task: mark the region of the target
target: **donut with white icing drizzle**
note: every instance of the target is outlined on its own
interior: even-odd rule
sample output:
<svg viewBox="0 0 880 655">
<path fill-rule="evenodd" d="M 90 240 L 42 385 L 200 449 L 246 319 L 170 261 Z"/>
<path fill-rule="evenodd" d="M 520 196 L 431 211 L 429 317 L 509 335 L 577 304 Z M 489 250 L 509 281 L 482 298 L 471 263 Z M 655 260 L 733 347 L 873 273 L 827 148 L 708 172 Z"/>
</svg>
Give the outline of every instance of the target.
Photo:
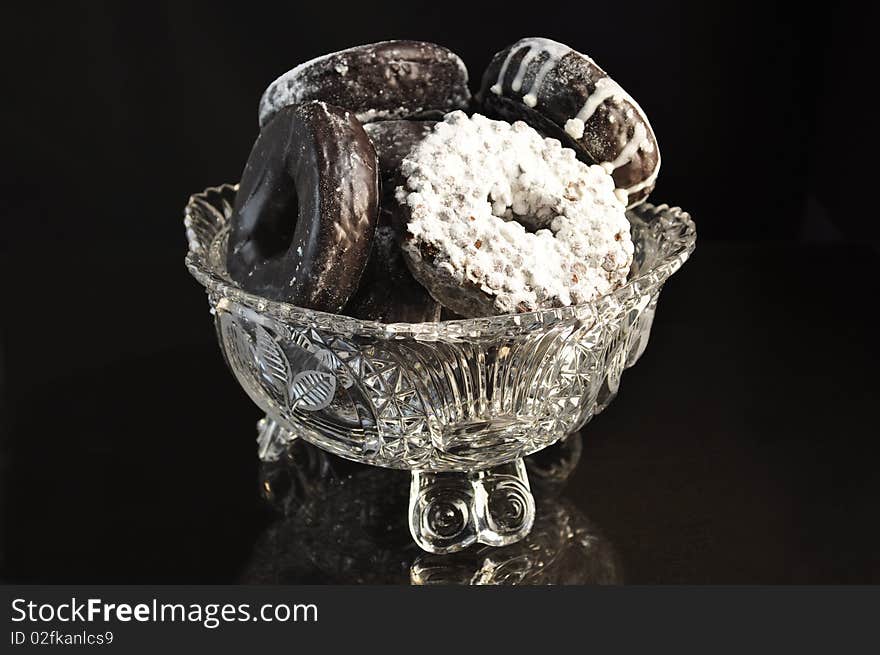
<svg viewBox="0 0 880 655">
<path fill-rule="evenodd" d="M 601 165 L 612 174 L 619 196 L 631 207 L 645 200 L 654 187 L 660 167 L 660 155 L 655 135 L 646 116 L 637 103 L 590 58 L 561 43 L 543 38 L 524 38 L 495 55 L 484 74 L 478 99 L 487 115 L 511 120 L 524 120 L 543 133 L 561 140 L 563 144 L 574 148 L 584 161 Z"/>
<path fill-rule="evenodd" d="M 235 198 L 227 251 L 227 268 L 231 278 L 246 290 L 268 298 L 327 312 L 339 312 L 357 287 L 368 258 L 378 218 L 378 159 L 369 137 L 353 113 L 320 101 L 282 108 L 262 130 L 251 151 Z"/>
<path fill-rule="evenodd" d="M 264 126 L 280 108 L 312 100 L 321 100 L 353 111 L 361 122 L 407 118 L 439 118 L 449 111 L 466 108 L 470 101 L 467 68 L 454 52 L 433 43 L 403 40 L 394 40 L 359 46 L 318 57 L 297 66 L 272 82 L 264 92 L 259 105 L 259 124 Z"/>
<path fill-rule="evenodd" d="M 580 162 L 572 149 L 563 147 L 557 139 L 545 138 L 522 121 L 512 124 L 458 111 L 450 113 L 406 156 L 401 167 L 407 183 L 397 188 L 396 197 L 407 214 L 406 230 L 401 247 L 414 277 L 449 310 L 466 317 L 523 312 L 589 302 L 625 284 L 634 252 L 624 205 L 615 192 L 614 180 L 604 167 Z"/>
</svg>

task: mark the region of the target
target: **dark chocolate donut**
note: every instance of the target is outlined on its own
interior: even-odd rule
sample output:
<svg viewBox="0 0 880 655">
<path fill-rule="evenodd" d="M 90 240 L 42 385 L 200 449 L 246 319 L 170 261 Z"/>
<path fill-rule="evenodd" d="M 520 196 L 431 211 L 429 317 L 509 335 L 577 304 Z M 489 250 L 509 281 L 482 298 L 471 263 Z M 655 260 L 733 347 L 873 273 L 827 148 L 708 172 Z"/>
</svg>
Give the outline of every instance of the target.
<svg viewBox="0 0 880 655">
<path fill-rule="evenodd" d="M 433 130 L 437 121 L 397 120 L 390 120 L 366 124 L 364 127 L 374 146 L 379 160 L 381 195 L 379 225 L 392 225 L 399 231 L 403 228 L 398 204 L 395 199 L 395 189 L 406 182 L 400 168 L 403 160 L 410 152 L 414 146 Z"/>
<path fill-rule="evenodd" d="M 313 100 L 322 100 L 354 111 L 361 122 L 409 117 L 438 118 L 449 111 L 466 108 L 470 99 L 467 70 L 460 58 L 448 49 L 426 42 L 397 40 L 359 46 L 323 56 L 301 64 L 275 80 L 264 92 L 259 105 L 259 122 L 262 127 L 281 107 Z"/>
<path fill-rule="evenodd" d="M 378 214 L 378 161 L 369 137 L 351 112 L 319 101 L 282 109 L 264 128 L 254 145 L 242 176 L 231 221 L 227 259 L 228 273 L 242 288 L 269 298 L 323 311 L 336 312 L 341 310 L 358 284 L 369 254 Z"/>
<path fill-rule="evenodd" d="M 612 173 L 620 198 L 630 207 L 644 201 L 654 186 L 660 166 L 660 155 L 655 136 L 646 116 L 637 103 L 590 58 L 560 43 L 545 38 L 526 38 L 517 42 L 495 55 L 483 76 L 479 98 L 486 113 L 509 121 L 523 120 L 548 136 L 560 139 L 563 144 L 573 148 L 584 161 L 601 165 Z"/>
<path fill-rule="evenodd" d="M 377 228 L 369 260 L 363 274 L 360 285 L 343 312 L 352 317 L 386 323 L 399 322 L 437 322 L 440 316 L 441 306 L 412 276 L 401 251 L 396 230 L 387 224 Z"/>
<path fill-rule="evenodd" d="M 393 120 L 367 124 L 365 130 L 372 141 L 378 156 L 382 194 L 379 216 L 379 221 L 368 262 L 358 288 L 343 312 L 356 318 L 386 322 L 426 322 L 439 320 L 441 306 L 415 279 L 410 272 L 399 246 L 400 228 L 399 205 L 394 197 L 396 187 L 405 182 L 399 167 L 413 146 L 434 129 L 435 121 Z"/>
</svg>

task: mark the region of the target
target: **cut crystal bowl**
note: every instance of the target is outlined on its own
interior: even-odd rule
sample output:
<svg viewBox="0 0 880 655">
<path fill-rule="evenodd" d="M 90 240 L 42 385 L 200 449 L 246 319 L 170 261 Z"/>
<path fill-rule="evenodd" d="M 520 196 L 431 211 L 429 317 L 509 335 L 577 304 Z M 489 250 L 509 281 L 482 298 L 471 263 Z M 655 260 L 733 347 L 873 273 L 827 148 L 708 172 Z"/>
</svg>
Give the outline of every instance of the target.
<svg viewBox="0 0 880 655">
<path fill-rule="evenodd" d="M 297 437 L 342 457 L 364 463 L 411 471 L 409 523 L 417 545 L 434 554 L 458 551 L 476 542 L 492 546 L 511 544 L 528 534 L 534 519 L 534 504 L 522 459 L 582 427 L 616 396 L 623 371 L 636 362 L 645 349 L 662 285 L 686 260 L 696 245 L 694 221 L 682 209 L 643 204 L 627 212 L 636 253 L 627 285 L 591 303 L 529 313 L 431 323 L 379 323 L 301 308 L 245 292 L 230 279 L 225 264 L 229 222 L 237 186 L 222 184 L 191 197 L 184 212 L 189 246 L 186 264 L 193 276 L 206 288 L 219 339 L 227 364 L 246 393 L 267 415 L 258 424 L 258 453 L 263 460 L 277 459 Z"/>
</svg>

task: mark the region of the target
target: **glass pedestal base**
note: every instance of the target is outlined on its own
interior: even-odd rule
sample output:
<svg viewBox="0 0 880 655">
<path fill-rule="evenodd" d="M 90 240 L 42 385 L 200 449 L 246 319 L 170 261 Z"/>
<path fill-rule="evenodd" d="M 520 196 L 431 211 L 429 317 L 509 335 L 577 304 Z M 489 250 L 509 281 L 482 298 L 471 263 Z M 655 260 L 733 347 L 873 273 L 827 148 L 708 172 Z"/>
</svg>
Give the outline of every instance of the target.
<svg viewBox="0 0 880 655">
<path fill-rule="evenodd" d="M 409 522 L 411 534 L 418 545 L 427 552 L 439 554 L 459 551 L 475 543 L 498 547 L 516 543 L 528 534 L 534 522 L 535 506 L 523 460 L 519 460 L 483 471 L 471 472 L 411 472 L 409 511 Z"/>
<path fill-rule="evenodd" d="M 467 472 L 412 471 L 409 496 L 409 527 L 413 538 L 420 548 L 429 553 L 440 554 L 458 552 L 475 543 L 498 547 L 516 543 L 529 534 L 535 520 L 535 503 L 530 489 L 526 467 L 522 459 L 484 470 Z M 259 458 L 265 462 L 275 461 L 284 454 L 297 436 L 267 416 L 257 423 Z"/>
</svg>

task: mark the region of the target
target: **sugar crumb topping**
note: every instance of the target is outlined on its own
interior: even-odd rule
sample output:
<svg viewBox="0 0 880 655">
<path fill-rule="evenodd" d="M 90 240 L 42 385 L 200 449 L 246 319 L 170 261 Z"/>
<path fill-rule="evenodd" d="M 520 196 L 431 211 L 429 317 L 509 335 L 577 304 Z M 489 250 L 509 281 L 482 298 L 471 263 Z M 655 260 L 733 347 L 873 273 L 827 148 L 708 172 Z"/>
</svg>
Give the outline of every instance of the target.
<svg viewBox="0 0 880 655">
<path fill-rule="evenodd" d="M 396 190 L 397 199 L 409 208 L 408 238 L 403 247 L 415 275 L 437 298 L 455 312 L 476 315 L 511 313 L 588 302 L 624 284 L 634 252 L 623 203 L 616 193 L 612 177 L 604 168 L 580 163 L 572 149 L 562 147 L 557 139 L 544 138 L 523 122 L 509 123 L 454 111 L 412 150 L 401 166 L 407 183 Z"/>
</svg>

